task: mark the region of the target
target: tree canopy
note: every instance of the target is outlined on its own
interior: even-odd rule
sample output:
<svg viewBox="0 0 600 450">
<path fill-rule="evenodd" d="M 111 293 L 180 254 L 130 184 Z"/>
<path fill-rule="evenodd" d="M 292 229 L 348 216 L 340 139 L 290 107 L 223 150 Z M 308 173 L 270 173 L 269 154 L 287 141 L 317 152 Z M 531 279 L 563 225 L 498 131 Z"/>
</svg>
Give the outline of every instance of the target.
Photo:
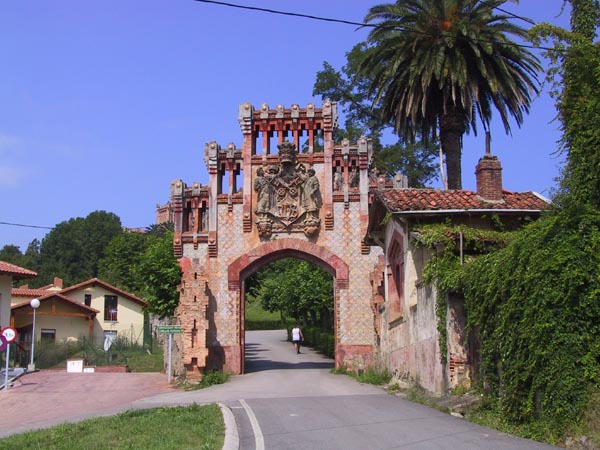
<svg viewBox="0 0 600 450">
<path fill-rule="evenodd" d="M 104 257 L 104 250 L 111 240 L 122 233 L 120 218 L 114 214 L 104 211 L 94 211 L 84 218 L 75 218 L 59 223 L 45 236 L 40 246 L 40 269 L 39 276 L 30 284 L 43 285 L 50 283 L 55 276 L 63 279 L 66 285 L 74 284 L 98 276 L 98 261 Z"/>
<path fill-rule="evenodd" d="M 395 131 L 404 138 L 413 141 L 417 135 L 426 140 L 434 140 L 438 135 L 446 160 L 448 187 L 452 189 L 462 189 L 461 168 L 462 136 L 469 131 L 477 132 L 477 118 L 488 131 L 493 109 L 498 112 L 507 133 L 510 133 L 510 116 L 520 126 L 530 106 L 532 94 L 538 93 L 537 72 L 541 69 L 537 58 L 526 49 L 515 44 L 509 37 L 525 40 L 527 32 L 510 21 L 510 16 L 496 13 L 505 0 L 399 0 L 394 3 L 378 5 L 371 8 L 364 21 L 375 26 L 369 35 L 365 56 L 359 66 L 359 75 L 369 79 L 368 95 L 375 94 L 374 101 L 384 123 L 393 123 Z"/>
<path fill-rule="evenodd" d="M 246 282 L 247 297 L 251 301 L 259 301 L 263 308 L 271 312 L 280 312 L 283 319 L 289 317 L 309 323 L 328 327 L 332 326 L 333 310 L 333 277 L 322 269 L 306 261 L 293 258 L 287 258 L 272 263 L 254 274 Z"/>
<path fill-rule="evenodd" d="M 371 81 L 367 75 L 359 76 L 358 69 L 365 57 L 366 43 L 359 43 L 346 54 L 346 64 L 338 71 L 327 62 L 323 62 L 323 69 L 317 73 L 313 94 L 337 102 L 344 114 L 344 126 L 335 130 L 335 140 L 339 142 L 345 138 L 354 143 L 362 136 L 372 139 L 374 151 L 374 164 L 378 169 L 391 174 L 400 173 L 407 176 L 410 187 L 424 187 L 438 175 L 435 165 L 437 152 L 434 143 L 427 145 L 423 143 L 410 143 L 398 138 L 394 144 L 383 144 L 382 139 L 392 136 L 392 124 L 382 120 L 380 112 L 373 104 L 374 95 L 368 93 L 368 86 Z"/>
</svg>

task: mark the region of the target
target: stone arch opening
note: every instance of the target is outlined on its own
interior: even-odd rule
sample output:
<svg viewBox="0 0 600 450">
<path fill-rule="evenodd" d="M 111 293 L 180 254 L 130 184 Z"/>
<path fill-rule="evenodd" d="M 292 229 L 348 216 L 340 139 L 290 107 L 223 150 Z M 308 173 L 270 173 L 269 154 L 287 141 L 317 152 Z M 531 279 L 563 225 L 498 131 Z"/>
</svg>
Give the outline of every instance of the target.
<svg viewBox="0 0 600 450">
<path fill-rule="evenodd" d="M 334 312 L 333 316 L 335 347 L 335 366 L 339 367 L 338 348 L 338 325 L 339 317 L 338 310 L 342 290 L 348 290 L 348 283 L 349 267 L 343 260 L 329 250 L 307 241 L 289 238 L 291 239 L 280 239 L 266 243 L 241 256 L 229 265 L 228 272 L 229 292 L 237 298 L 240 306 L 238 310 L 239 348 L 239 372 L 243 374 L 245 363 L 245 295 L 244 288 L 246 279 L 251 275 L 272 262 L 285 258 L 291 257 L 307 261 L 324 270 L 333 277 L 334 285 L 333 294 Z"/>
</svg>

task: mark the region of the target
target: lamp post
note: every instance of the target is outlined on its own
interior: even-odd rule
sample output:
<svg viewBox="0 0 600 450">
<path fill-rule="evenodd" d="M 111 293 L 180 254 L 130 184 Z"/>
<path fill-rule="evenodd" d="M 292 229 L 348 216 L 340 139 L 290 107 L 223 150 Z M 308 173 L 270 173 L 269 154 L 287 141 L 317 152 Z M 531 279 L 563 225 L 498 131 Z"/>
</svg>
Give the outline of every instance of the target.
<svg viewBox="0 0 600 450">
<path fill-rule="evenodd" d="M 31 300 L 30 305 L 33 309 L 33 318 L 32 333 L 31 350 L 31 354 L 30 363 L 28 367 L 28 371 L 35 371 L 34 356 L 35 333 L 36 313 L 37 308 L 41 305 L 39 299 L 36 298 Z"/>
</svg>

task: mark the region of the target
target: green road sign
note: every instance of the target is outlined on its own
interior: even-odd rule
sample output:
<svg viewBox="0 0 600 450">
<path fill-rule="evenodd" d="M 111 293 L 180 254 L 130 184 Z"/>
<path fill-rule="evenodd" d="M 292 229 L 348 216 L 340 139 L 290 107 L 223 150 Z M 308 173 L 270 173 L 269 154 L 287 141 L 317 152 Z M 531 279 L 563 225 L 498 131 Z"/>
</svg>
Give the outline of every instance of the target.
<svg viewBox="0 0 600 450">
<path fill-rule="evenodd" d="M 157 326 L 156 329 L 157 333 L 164 334 L 182 334 L 182 329 L 180 325 L 167 325 L 163 326 Z"/>
</svg>

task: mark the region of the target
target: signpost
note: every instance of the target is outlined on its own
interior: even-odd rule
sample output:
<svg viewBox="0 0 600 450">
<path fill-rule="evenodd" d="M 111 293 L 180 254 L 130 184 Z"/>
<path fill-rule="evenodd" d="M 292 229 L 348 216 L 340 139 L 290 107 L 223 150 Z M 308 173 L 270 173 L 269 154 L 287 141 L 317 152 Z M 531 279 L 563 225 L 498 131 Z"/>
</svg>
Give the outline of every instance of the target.
<svg viewBox="0 0 600 450">
<path fill-rule="evenodd" d="M 2 336 L 3 340 L 6 344 L 6 357 L 5 376 L 5 380 L 4 382 L 5 386 L 5 390 L 9 390 L 8 376 L 9 366 L 10 348 L 10 344 L 16 340 L 18 334 L 15 328 L 9 326 L 4 328 L 0 332 L 1 337 Z"/>
<path fill-rule="evenodd" d="M 173 334 L 181 334 L 183 333 L 182 329 L 180 325 L 166 325 L 162 326 L 157 326 L 156 331 L 161 334 L 168 334 L 169 341 L 168 346 L 168 382 L 171 383 L 172 367 L 172 338 Z"/>
</svg>

